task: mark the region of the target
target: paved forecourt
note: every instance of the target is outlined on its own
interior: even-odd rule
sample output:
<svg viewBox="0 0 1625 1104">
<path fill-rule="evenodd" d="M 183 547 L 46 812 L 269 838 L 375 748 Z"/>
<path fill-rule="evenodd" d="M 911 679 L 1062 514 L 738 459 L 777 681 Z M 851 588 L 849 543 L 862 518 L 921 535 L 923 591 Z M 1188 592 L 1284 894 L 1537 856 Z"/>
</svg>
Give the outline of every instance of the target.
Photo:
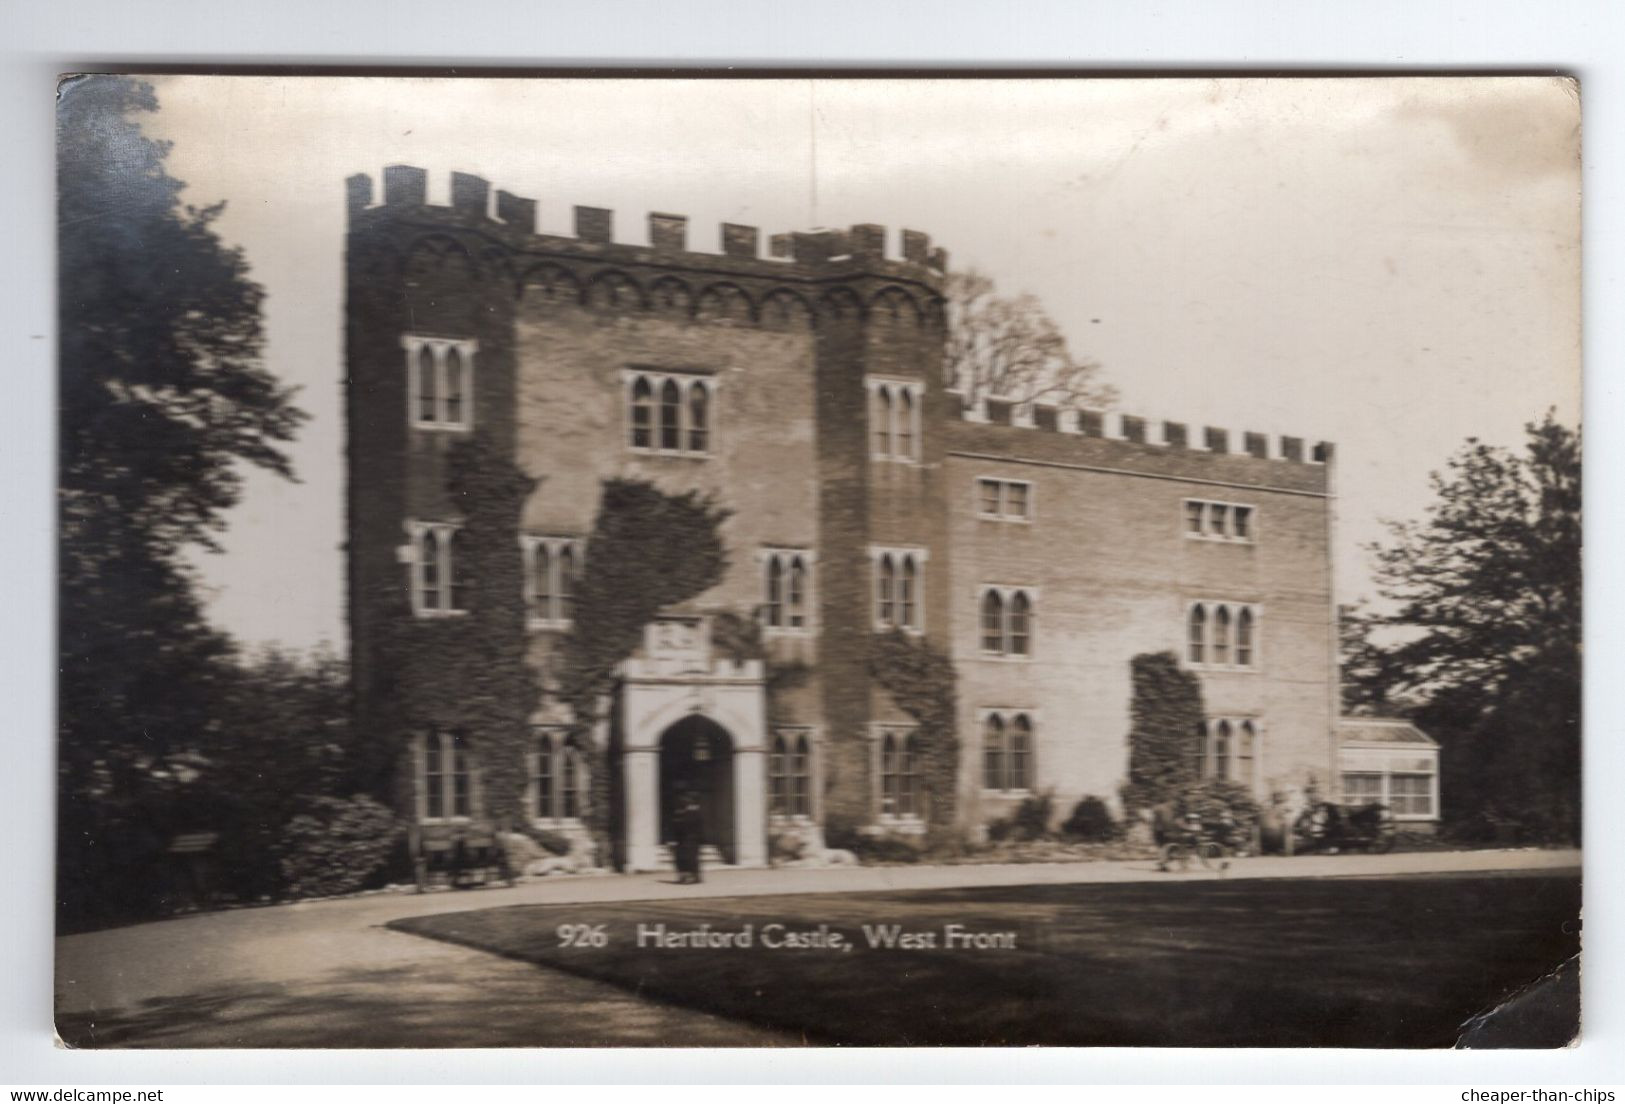
<svg viewBox="0 0 1625 1104">
<path fill-rule="evenodd" d="M 122 1038 L 110 1027 L 100 1041 L 153 1045 L 458 1045 L 439 1035 L 437 1008 L 462 1020 L 462 1045 L 571 1045 L 546 1032 L 536 1016 L 514 1018 L 504 1003 L 468 1001 L 482 983 L 509 985 L 516 1007 L 576 985 L 571 1000 L 636 1001 L 591 983 L 459 948 L 431 944 L 381 926 L 405 917 L 524 904 L 610 902 L 677 898 L 1211 879 L 1211 873 L 1160 874 L 1150 861 L 1037 864 L 714 870 L 700 886 L 677 886 L 668 875 L 572 877 L 464 892 L 392 893 L 194 915 L 57 939 L 56 986 L 59 1017 L 77 1030 L 90 1020 L 125 1026 Z M 1229 878 L 1337 877 L 1572 869 L 1581 865 L 1578 850 L 1517 850 L 1252 858 L 1235 862 Z M 644 1016 L 634 1039 L 711 1042 L 720 1021 L 672 1008 L 658 1024 Z M 320 1040 L 291 1037 L 282 1017 L 319 1012 Z M 421 1004 L 405 1022 L 387 1011 L 408 1007 L 402 985 L 422 979 Z M 739 1035 L 734 1045 L 784 1040 L 741 1027 L 726 1027 Z M 221 1029 L 221 1017 L 256 1008 L 255 1022 Z M 605 1014 L 603 1042 L 616 1042 L 612 1025 L 629 1017 Z"/>
</svg>

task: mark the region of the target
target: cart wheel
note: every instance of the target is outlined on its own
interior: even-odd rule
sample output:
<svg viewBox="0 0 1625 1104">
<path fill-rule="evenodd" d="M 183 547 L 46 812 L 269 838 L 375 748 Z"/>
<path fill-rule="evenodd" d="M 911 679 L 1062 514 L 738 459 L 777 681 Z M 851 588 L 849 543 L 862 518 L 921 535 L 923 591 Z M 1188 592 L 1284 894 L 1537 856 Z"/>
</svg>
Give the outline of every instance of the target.
<svg viewBox="0 0 1625 1104">
<path fill-rule="evenodd" d="M 1384 805 L 1381 811 L 1376 833 L 1370 845 L 1370 849 L 1373 853 L 1385 854 L 1391 851 L 1395 844 L 1396 827 L 1391 810 Z"/>
<path fill-rule="evenodd" d="M 1199 844 L 1197 848 L 1197 857 L 1203 867 L 1221 873 L 1228 869 L 1229 863 L 1225 848 L 1219 843 L 1210 841 Z"/>
<path fill-rule="evenodd" d="M 1161 869 L 1167 871 L 1176 869 L 1182 873 L 1188 869 L 1190 858 L 1189 850 L 1181 843 L 1168 843 L 1161 846 L 1159 854 Z"/>
</svg>

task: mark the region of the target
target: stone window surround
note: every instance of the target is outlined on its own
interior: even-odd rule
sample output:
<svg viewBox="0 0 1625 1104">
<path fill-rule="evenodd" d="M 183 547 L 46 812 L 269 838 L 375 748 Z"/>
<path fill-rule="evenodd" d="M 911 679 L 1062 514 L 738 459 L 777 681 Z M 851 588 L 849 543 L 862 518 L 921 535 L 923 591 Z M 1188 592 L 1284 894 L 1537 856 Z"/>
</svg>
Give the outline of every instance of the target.
<svg viewBox="0 0 1625 1104">
<path fill-rule="evenodd" d="M 979 586 L 976 593 L 976 612 L 978 657 L 986 661 L 1027 663 L 1031 661 L 1036 651 L 1036 632 L 1037 610 L 1040 588 L 1028 585 L 985 583 Z M 995 651 L 986 649 L 984 617 L 984 605 L 990 593 L 999 595 L 1001 605 L 1001 648 Z M 1026 650 L 1019 653 L 1011 650 L 1011 604 L 1018 594 L 1025 598 L 1027 607 Z"/>
<path fill-rule="evenodd" d="M 1001 476 L 976 476 L 973 487 L 975 498 L 975 514 L 980 519 L 1025 524 L 1032 524 L 1034 516 L 1035 488 L 1032 481 L 1008 478 Z M 1006 507 L 1008 499 L 1008 488 L 1011 484 L 1026 487 L 1025 513 L 1010 513 Z M 983 508 L 984 489 L 989 483 L 998 486 L 999 511 L 990 513 Z"/>
<path fill-rule="evenodd" d="M 1036 744 L 1039 725 L 1039 710 L 1025 707 L 986 707 L 977 710 L 977 727 L 982 743 L 978 776 L 981 780 L 980 788 L 984 794 L 1023 797 L 1036 792 L 1037 770 Z M 986 757 L 987 749 L 986 741 L 989 723 L 995 716 L 1002 722 L 1005 742 L 1001 750 L 1003 768 L 1007 781 L 1009 774 L 1009 738 L 1016 717 L 1026 717 L 1029 743 L 1026 752 L 1026 785 L 1021 787 L 987 787 Z"/>
<path fill-rule="evenodd" d="M 873 622 L 875 631 L 883 632 L 898 628 L 911 635 L 922 635 L 925 630 L 924 594 L 925 590 L 925 566 L 929 558 L 928 549 L 916 546 L 893 546 L 871 545 L 869 549 L 872 580 Z M 905 560 L 912 559 L 914 566 L 914 588 L 912 596 L 913 621 L 909 623 L 900 623 L 895 614 L 890 622 L 882 617 L 882 580 L 881 563 L 885 556 L 890 556 L 896 568 L 891 602 L 895 611 L 901 600 L 900 589 L 895 584 L 901 581 L 901 567 Z"/>
<path fill-rule="evenodd" d="M 473 429 L 475 417 L 475 361 L 479 343 L 472 339 L 410 333 L 402 336 L 401 345 L 405 352 L 407 383 L 407 421 L 411 429 L 453 432 L 468 432 Z M 461 384 L 463 417 L 458 422 L 446 419 L 445 405 L 447 392 L 445 375 L 448 349 L 456 348 L 465 373 Z M 436 419 L 424 420 L 419 418 L 420 382 L 418 369 L 419 352 L 427 346 L 433 355 L 436 382 Z"/>
<path fill-rule="evenodd" d="M 1230 544 L 1255 544 L 1260 511 L 1254 504 L 1195 498 L 1183 498 L 1179 523 L 1183 534 L 1187 539 Z M 1211 531 L 1212 508 L 1217 506 L 1226 509 L 1225 532 L 1216 534 Z M 1237 536 L 1234 532 L 1234 521 L 1237 509 L 1247 511 L 1247 536 Z M 1189 529 L 1190 508 L 1194 503 L 1201 507 L 1201 532 L 1194 532 Z"/>
<path fill-rule="evenodd" d="M 536 551 L 544 547 L 548 551 L 550 608 L 539 616 L 527 615 L 527 624 L 530 629 L 568 630 L 574 619 L 557 615 L 561 596 L 562 569 L 561 565 L 562 553 L 570 551 L 575 575 L 573 579 L 578 580 L 583 561 L 584 541 L 577 537 L 535 534 L 521 534 L 520 541 L 523 559 L 523 579 L 525 607 L 527 611 L 534 610 L 538 592 L 536 573 Z"/>
<path fill-rule="evenodd" d="M 622 369 L 624 423 L 623 440 L 630 451 L 637 455 L 707 460 L 713 455 L 719 424 L 717 396 L 720 382 L 719 375 L 708 370 L 635 366 Z M 676 383 L 679 393 L 677 432 L 678 448 L 660 447 L 661 423 L 661 393 L 667 381 Z M 649 433 L 651 443 L 645 447 L 634 443 L 635 421 L 635 388 L 640 379 L 648 382 L 651 389 Z M 691 391 L 696 387 L 703 388 L 705 396 L 705 448 L 691 449 Z"/>
<path fill-rule="evenodd" d="M 399 550 L 398 559 L 409 567 L 408 591 L 413 617 L 427 618 L 465 616 L 468 610 L 450 607 L 454 576 L 458 566 L 453 559 L 451 537 L 461 528 L 460 524 L 451 522 L 431 522 L 412 519 L 405 522 L 409 542 Z M 425 589 L 422 560 L 419 552 L 424 535 L 432 531 L 436 537 L 439 601 L 433 609 L 423 603 Z"/>
<path fill-rule="evenodd" d="M 1261 604 L 1219 599 L 1197 599 L 1186 602 L 1182 626 L 1185 634 L 1179 652 L 1188 668 L 1201 671 L 1243 673 L 1258 673 L 1262 667 L 1262 624 L 1264 608 Z M 1231 630 L 1228 645 L 1232 662 L 1216 663 L 1212 661 L 1216 612 L 1220 607 L 1229 611 Z M 1205 614 L 1201 660 L 1192 658 L 1190 630 L 1194 614 L 1199 607 Z M 1249 661 L 1244 664 L 1233 662 L 1237 652 L 1242 610 L 1250 615 Z"/>
<path fill-rule="evenodd" d="M 866 376 L 865 380 L 869 451 L 872 460 L 913 464 L 920 462 L 922 446 L 922 407 L 925 387 L 923 381 L 881 376 Z M 887 447 L 883 449 L 875 447 L 876 427 L 872 424 L 878 395 L 885 394 L 890 423 L 886 433 Z M 909 429 L 910 449 L 906 454 L 899 452 L 899 395 L 906 395 L 909 401 Z"/>
<path fill-rule="evenodd" d="M 798 637 L 811 635 L 814 631 L 814 577 L 817 558 L 812 550 L 800 547 L 780 546 L 767 546 L 758 549 L 757 556 L 763 600 L 761 624 L 765 635 Z M 775 561 L 780 564 L 782 580 L 787 589 L 791 564 L 798 558 L 802 561 L 803 575 L 800 611 L 802 621 L 800 625 L 788 625 L 791 609 L 786 588 L 781 603 L 784 610 L 783 624 L 773 625 L 770 621 L 771 593 L 770 572 Z"/>
</svg>

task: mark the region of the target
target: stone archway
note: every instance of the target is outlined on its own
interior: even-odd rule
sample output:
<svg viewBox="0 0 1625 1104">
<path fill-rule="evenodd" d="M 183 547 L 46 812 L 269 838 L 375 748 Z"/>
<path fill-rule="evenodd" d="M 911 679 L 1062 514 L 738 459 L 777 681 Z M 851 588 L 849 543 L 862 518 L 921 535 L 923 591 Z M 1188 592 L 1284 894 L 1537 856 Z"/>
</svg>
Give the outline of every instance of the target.
<svg viewBox="0 0 1625 1104">
<path fill-rule="evenodd" d="M 734 742 L 726 729 L 708 717 L 695 714 L 674 723 L 665 730 L 659 741 L 659 815 L 660 837 L 663 841 L 674 838 L 671 821 L 678 797 L 685 791 L 692 793 L 701 807 L 703 819 L 702 844 L 716 847 L 724 862 L 736 863 L 735 831 Z"/>
</svg>

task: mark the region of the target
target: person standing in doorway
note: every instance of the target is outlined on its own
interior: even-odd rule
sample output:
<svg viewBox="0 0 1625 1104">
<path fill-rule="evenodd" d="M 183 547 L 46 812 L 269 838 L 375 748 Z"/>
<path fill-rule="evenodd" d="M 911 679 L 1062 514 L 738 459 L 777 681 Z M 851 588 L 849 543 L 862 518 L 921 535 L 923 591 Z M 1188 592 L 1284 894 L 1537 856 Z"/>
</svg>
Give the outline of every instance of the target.
<svg viewBox="0 0 1625 1104">
<path fill-rule="evenodd" d="M 691 790 L 684 790 L 678 797 L 673 819 L 674 855 L 679 884 L 696 884 L 702 881 L 700 856 L 704 823 L 703 809 Z"/>
</svg>

